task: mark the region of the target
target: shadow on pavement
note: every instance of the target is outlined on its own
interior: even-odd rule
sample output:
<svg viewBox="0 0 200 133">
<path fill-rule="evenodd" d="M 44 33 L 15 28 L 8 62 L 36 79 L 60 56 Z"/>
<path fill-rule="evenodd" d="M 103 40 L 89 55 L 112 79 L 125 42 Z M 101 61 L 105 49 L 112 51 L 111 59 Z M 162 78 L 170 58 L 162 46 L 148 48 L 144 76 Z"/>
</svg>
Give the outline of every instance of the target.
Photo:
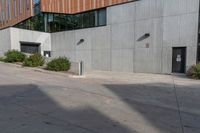
<svg viewBox="0 0 200 133">
<path fill-rule="evenodd" d="M 40 90 L 39 86 L 33 85 L 7 85 L 3 86 L 0 86 L 0 128 L 2 133 L 134 133 L 134 131 L 131 131 L 127 128 L 119 123 L 108 118 L 108 117 L 91 107 L 85 107 L 73 109 L 64 108 L 62 107 L 50 97 Z"/>
<path fill-rule="evenodd" d="M 200 88 L 196 85 L 188 87 L 186 86 L 177 86 L 176 90 L 178 101 L 180 108 L 180 113 L 177 106 L 176 96 L 174 88 L 172 84 L 153 83 L 153 84 L 150 83 L 146 84 L 105 84 L 104 86 L 114 93 L 116 95 L 123 101 L 128 104 L 129 108 L 130 106 L 134 112 L 137 112 L 143 117 L 156 129 L 162 133 L 200 133 L 200 114 L 199 110 L 200 108 L 200 104 L 196 101 L 200 101 Z M 181 121 L 180 117 L 179 112 L 181 115 Z M 190 90 L 187 89 L 190 88 Z"/>
<path fill-rule="evenodd" d="M 89 106 L 82 106 L 74 108 L 72 103 L 66 107 L 61 106 L 57 101 L 47 94 L 43 92 L 41 88 L 36 85 L 29 84 L 27 85 L 8 85 L 0 86 L 0 128 L 2 133 L 182 133 L 183 126 L 185 133 L 199 133 L 200 129 L 200 118 L 199 113 L 195 114 L 194 110 L 189 110 L 192 108 L 199 109 L 200 107 L 197 103 L 195 105 L 194 100 L 200 100 L 200 97 L 198 97 L 199 91 L 197 88 L 188 92 L 185 86 L 182 88 L 181 86 L 177 89 L 182 119 L 182 125 L 181 127 L 180 118 L 174 91 L 173 86 L 169 84 L 163 84 L 155 83 L 153 84 L 132 84 L 128 85 L 122 84 L 108 84 L 102 85 L 105 87 L 117 96 L 132 109 L 132 111 L 138 113 L 138 118 L 144 118 L 144 119 L 148 125 L 144 125 L 144 130 L 138 130 L 138 127 L 133 127 L 130 129 L 126 126 L 118 122 L 111 119 L 93 107 Z M 143 122 L 137 121 L 139 125 L 144 124 Z M 188 93 L 192 93 L 193 95 L 188 95 Z M 135 131 L 131 130 L 135 128 Z"/>
</svg>

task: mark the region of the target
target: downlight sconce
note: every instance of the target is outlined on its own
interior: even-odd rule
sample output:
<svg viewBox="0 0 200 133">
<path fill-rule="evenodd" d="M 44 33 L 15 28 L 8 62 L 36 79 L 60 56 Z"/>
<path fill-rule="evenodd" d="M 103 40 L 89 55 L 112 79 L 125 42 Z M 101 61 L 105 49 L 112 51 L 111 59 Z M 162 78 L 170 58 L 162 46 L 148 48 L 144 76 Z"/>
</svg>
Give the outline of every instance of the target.
<svg viewBox="0 0 200 133">
<path fill-rule="evenodd" d="M 84 39 L 80 39 L 78 43 L 76 44 L 78 45 L 82 44 L 85 40 Z"/>
<path fill-rule="evenodd" d="M 150 33 L 145 33 L 144 35 L 140 37 L 137 41 L 142 41 L 150 37 Z"/>
</svg>

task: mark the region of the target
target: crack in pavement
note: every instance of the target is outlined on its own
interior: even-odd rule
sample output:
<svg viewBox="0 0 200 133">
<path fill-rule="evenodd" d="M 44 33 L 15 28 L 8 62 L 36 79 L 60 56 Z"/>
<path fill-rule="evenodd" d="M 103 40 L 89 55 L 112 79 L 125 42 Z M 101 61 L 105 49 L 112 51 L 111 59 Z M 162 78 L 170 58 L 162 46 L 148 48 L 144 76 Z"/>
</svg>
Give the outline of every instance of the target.
<svg viewBox="0 0 200 133">
<path fill-rule="evenodd" d="M 175 90 L 177 90 L 175 82 L 174 75 L 172 75 L 173 87 L 176 100 L 177 107 L 178 111 L 179 119 L 182 132 L 183 133 L 185 133 L 183 122 L 181 114 L 180 106 L 179 101 L 177 94 L 177 91 Z"/>
</svg>

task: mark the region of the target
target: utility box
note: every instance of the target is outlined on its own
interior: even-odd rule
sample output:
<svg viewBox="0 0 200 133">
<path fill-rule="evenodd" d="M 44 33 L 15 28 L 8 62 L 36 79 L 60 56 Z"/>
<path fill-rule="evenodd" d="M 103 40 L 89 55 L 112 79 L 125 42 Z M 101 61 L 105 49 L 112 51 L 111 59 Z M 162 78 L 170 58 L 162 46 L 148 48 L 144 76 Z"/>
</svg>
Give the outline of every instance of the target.
<svg viewBox="0 0 200 133">
<path fill-rule="evenodd" d="M 44 55 L 42 56 L 45 56 L 47 58 L 51 57 L 51 51 L 44 51 Z"/>
</svg>

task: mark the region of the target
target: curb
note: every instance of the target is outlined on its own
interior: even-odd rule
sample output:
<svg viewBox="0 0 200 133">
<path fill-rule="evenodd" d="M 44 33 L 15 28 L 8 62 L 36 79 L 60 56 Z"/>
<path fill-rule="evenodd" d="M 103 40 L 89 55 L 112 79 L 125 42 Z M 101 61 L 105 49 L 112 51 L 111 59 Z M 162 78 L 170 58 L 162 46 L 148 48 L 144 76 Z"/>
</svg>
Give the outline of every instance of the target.
<svg viewBox="0 0 200 133">
<path fill-rule="evenodd" d="M 33 71 L 42 73 L 51 74 L 63 76 L 66 76 L 70 78 L 77 78 L 75 79 L 82 78 L 86 78 L 86 76 L 81 76 L 66 72 L 58 72 L 45 70 L 41 68 L 35 67 L 37 68 L 26 67 L 22 66 L 22 65 L 10 63 L 0 62 L 0 64 L 3 64 L 16 67 L 19 68 L 23 68 L 28 70 L 32 70 Z"/>
</svg>

